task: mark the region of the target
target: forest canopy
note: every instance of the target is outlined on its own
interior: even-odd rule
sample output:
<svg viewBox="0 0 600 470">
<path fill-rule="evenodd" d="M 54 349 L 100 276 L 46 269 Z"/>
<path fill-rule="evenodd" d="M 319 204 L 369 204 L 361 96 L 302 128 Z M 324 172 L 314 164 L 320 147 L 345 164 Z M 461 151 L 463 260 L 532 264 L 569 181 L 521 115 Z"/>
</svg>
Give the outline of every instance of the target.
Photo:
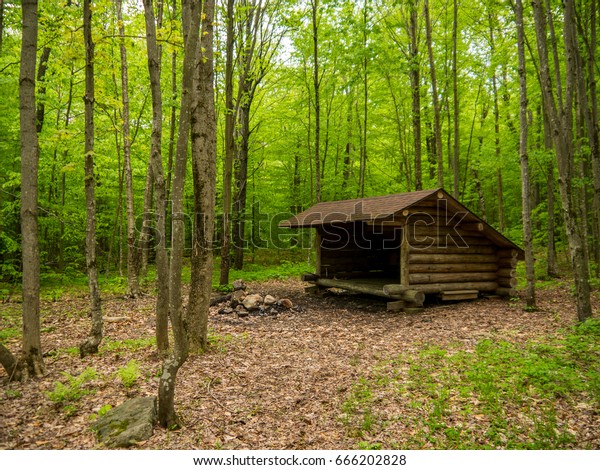
<svg viewBox="0 0 600 470">
<path fill-rule="evenodd" d="M 222 213 L 232 224 L 224 229 L 232 242 L 232 262 L 242 268 L 244 249 L 301 247 L 297 236 L 281 235 L 276 222 L 318 201 L 373 196 L 442 186 L 489 223 L 519 244 L 523 239 L 522 191 L 519 152 L 521 99 L 515 2 L 491 0 L 431 2 L 425 0 L 395 1 L 371 0 L 225 0 L 217 2 L 214 23 L 214 84 L 217 130 L 217 168 L 215 250 L 223 240 Z M 531 187 L 525 198 L 531 202 L 534 249 L 545 252 L 540 270 L 556 275 L 554 251 L 568 252 L 568 231 L 559 208 L 559 177 L 549 102 L 544 102 L 544 72 L 547 68 L 554 102 L 571 115 L 570 194 L 577 224 L 582 228 L 594 274 L 598 272 L 598 201 L 599 195 L 596 38 L 597 1 L 526 3 L 523 10 L 528 137 L 527 142 Z M 94 165 L 96 181 L 98 266 L 102 273 L 125 272 L 128 247 L 138 246 L 154 209 L 148 186 L 152 123 L 152 99 L 147 59 L 144 8 L 141 1 L 113 1 L 92 1 L 92 35 L 95 48 L 95 132 Z M 81 0 L 39 1 L 36 82 L 36 121 L 39 140 L 39 230 L 42 273 L 76 275 L 85 267 L 84 87 L 85 57 Z M 19 72 L 22 22 L 20 2 L 0 2 L 0 278 L 9 284 L 21 281 L 20 220 Z M 184 36 L 179 2 L 158 1 L 154 3 L 163 102 L 161 155 L 168 198 L 172 186 L 182 88 Z M 186 254 L 190 254 L 193 217 L 192 177 L 185 185 Z M 127 208 L 127 162 L 131 167 L 131 208 Z M 576 70 L 572 81 L 567 59 L 575 53 Z M 540 50 L 540 30 L 547 39 L 546 57 Z M 128 216 L 134 216 L 135 234 L 128 233 Z M 142 272 L 154 253 L 141 255 Z M 125 50 L 128 83 L 121 80 Z M 575 34 L 572 45 L 567 42 L 571 25 Z"/>
</svg>

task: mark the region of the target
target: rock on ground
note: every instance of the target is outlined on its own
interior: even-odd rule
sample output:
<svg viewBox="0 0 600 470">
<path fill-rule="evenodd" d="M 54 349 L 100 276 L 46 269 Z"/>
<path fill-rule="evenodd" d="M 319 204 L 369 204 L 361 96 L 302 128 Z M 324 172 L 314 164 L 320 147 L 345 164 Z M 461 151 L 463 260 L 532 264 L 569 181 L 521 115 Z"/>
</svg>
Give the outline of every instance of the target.
<svg viewBox="0 0 600 470">
<path fill-rule="evenodd" d="M 128 447 L 134 445 L 138 442 L 148 440 L 153 434 L 153 428 L 157 421 L 156 397 L 138 397 L 127 401 L 117 407 L 110 410 L 93 424 L 92 428 L 96 433 L 98 441 L 102 443 L 107 447 L 112 448 Z"/>
</svg>

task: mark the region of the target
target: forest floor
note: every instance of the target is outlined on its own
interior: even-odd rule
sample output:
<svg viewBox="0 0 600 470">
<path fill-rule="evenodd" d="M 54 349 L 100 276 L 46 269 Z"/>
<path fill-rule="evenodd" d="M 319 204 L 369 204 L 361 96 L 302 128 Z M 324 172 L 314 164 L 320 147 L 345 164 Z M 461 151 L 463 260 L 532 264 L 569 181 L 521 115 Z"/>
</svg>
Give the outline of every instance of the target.
<svg viewBox="0 0 600 470">
<path fill-rule="evenodd" d="M 522 301 L 493 298 L 443 305 L 431 305 L 419 314 L 386 313 L 385 302 L 368 297 L 337 293 L 318 298 L 304 294 L 302 282 L 290 280 L 249 284 L 249 291 L 289 298 L 297 307 L 275 316 L 220 315 L 213 306 L 210 313 L 210 350 L 205 354 L 191 356 L 178 374 L 175 403 L 183 425 L 178 431 L 155 428 L 154 436 L 136 447 L 144 449 L 296 449 L 369 448 L 567 448 L 600 449 L 600 354 L 597 325 L 574 335 L 575 311 L 568 285 L 557 285 L 539 292 L 539 311 L 525 312 Z M 108 405 L 117 406 L 131 396 L 156 396 L 161 363 L 155 351 L 153 296 L 131 299 L 105 296 L 103 306 L 106 317 L 124 317 L 105 323 L 105 337 L 99 355 L 80 359 L 76 348 L 89 331 L 86 298 L 66 295 L 54 302 L 45 301 L 42 306 L 42 326 L 47 376 L 27 383 L 8 383 L 4 371 L 0 372 L 0 449 L 83 449 L 100 448 L 89 425 Z M 18 329 L 20 303 L 0 303 L 0 330 L 4 330 L 3 343 L 16 352 L 21 340 L 6 333 Z M 593 304 L 598 318 L 600 297 L 596 291 Z"/>
</svg>

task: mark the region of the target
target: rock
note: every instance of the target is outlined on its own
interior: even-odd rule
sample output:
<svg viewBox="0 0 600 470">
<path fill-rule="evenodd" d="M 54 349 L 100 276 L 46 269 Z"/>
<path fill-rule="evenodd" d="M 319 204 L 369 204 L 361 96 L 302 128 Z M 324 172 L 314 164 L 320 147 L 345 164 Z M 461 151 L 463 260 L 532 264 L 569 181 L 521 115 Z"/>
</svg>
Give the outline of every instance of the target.
<svg viewBox="0 0 600 470">
<path fill-rule="evenodd" d="M 278 313 L 278 312 L 275 308 L 271 308 L 269 312 L 272 315 L 277 315 Z"/>
<path fill-rule="evenodd" d="M 115 448 L 128 447 L 134 445 L 138 442 L 147 440 L 153 435 L 153 428 L 157 421 L 156 397 L 138 397 L 127 401 L 117 407 L 110 410 L 93 424 L 92 427 L 97 436 L 98 441 L 102 443 L 109 448 Z"/>
<path fill-rule="evenodd" d="M 262 302 L 263 302 L 263 298 L 258 294 L 250 294 L 252 295 L 248 295 L 243 299 L 242 303 L 245 308 L 250 311 L 251 310 L 257 310 Z"/>
<path fill-rule="evenodd" d="M 240 318 L 245 317 L 246 317 L 250 314 L 248 312 L 244 307 L 244 306 L 240 304 L 236 307 L 235 311 Z"/>
<path fill-rule="evenodd" d="M 246 287 L 245 283 L 240 279 L 236 280 L 232 283 L 233 290 L 236 291 L 244 290 Z"/>
<path fill-rule="evenodd" d="M 233 308 L 225 307 L 227 308 L 222 308 L 218 310 L 218 314 L 224 315 L 228 314 L 232 314 L 234 312 Z"/>
<path fill-rule="evenodd" d="M 289 299 L 285 298 L 284 299 L 280 299 L 277 304 L 287 309 L 291 309 L 293 307 L 293 303 Z"/>
<path fill-rule="evenodd" d="M 264 298 L 264 304 L 268 306 L 275 304 L 277 302 L 276 298 L 270 295 L 266 295 Z"/>
<path fill-rule="evenodd" d="M 241 303 L 241 302 L 246 296 L 246 292 L 243 290 L 236 290 L 238 291 L 234 291 L 231 296 L 231 301 L 234 302 Z"/>
</svg>

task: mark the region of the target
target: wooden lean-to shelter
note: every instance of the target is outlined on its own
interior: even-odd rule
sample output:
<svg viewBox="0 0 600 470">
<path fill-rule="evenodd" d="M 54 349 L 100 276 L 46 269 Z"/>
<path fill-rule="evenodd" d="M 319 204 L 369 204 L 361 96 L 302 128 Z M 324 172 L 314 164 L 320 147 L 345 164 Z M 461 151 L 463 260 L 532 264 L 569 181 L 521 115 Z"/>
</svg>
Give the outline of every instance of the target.
<svg viewBox="0 0 600 470">
<path fill-rule="evenodd" d="M 473 213 L 442 189 L 437 189 L 367 198 L 320 203 L 280 223 L 281 228 L 316 228 L 316 269 L 314 274 L 303 278 L 315 285 L 307 290 L 315 292 L 328 288 L 337 288 L 389 298 L 388 308 L 396 310 L 409 310 L 421 307 L 426 295 L 436 296 L 443 300 L 458 300 L 476 298 L 481 293 L 511 296 L 515 295 L 517 261 L 524 258 L 523 250 Z"/>
</svg>

